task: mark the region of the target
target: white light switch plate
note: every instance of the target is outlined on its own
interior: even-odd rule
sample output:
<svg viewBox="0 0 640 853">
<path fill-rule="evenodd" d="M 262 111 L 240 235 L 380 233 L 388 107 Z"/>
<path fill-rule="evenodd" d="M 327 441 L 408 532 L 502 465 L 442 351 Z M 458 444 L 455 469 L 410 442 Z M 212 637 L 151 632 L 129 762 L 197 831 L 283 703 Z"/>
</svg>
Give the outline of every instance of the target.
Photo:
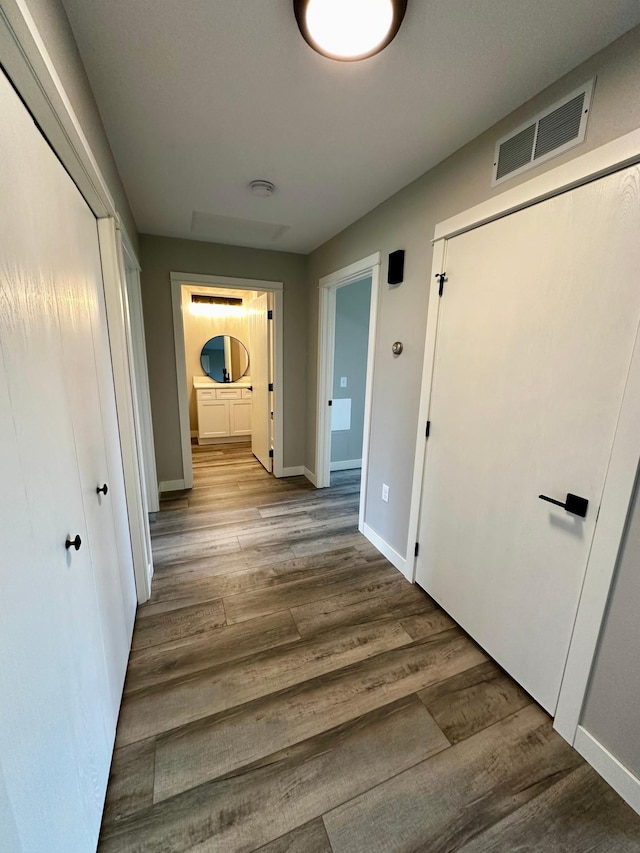
<svg viewBox="0 0 640 853">
<path fill-rule="evenodd" d="M 346 388 L 347 386 L 347 377 L 341 377 L 340 382 L 340 387 L 342 388 Z"/>
</svg>

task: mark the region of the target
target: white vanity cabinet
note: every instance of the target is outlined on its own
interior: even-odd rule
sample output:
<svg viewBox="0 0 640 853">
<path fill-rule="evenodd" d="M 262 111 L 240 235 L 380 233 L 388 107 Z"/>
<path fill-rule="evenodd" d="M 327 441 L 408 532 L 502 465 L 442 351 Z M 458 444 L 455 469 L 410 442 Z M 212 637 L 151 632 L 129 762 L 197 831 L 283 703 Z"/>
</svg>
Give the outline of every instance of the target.
<svg viewBox="0 0 640 853">
<path fill-rule="evenodd" d="M 247 384 L 234 384 L 215 386 L 211 383 L 206 384 L 201 380 L 194 380 L 194 388 L 196 392 L 198 424 L 198 443 L 210 443 L 216 440 L 251 436 L 251 387 Z"/>
</svg>

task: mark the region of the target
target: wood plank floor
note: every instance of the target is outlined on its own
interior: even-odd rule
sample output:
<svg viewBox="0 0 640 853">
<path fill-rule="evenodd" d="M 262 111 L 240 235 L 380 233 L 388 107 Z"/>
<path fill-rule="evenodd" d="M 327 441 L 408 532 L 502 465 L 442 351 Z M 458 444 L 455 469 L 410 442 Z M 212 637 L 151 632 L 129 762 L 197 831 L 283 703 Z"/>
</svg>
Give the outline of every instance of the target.
<svg viewBox="0 0 640 853">
<path fill-rule="evenodd" d="M 339 472 L 330 490 L 316 491 L 303 477 L 276 481 L 253 459 L 246 444 L 194 449 L 194 489 L 165 499 L 152 531 L 156 571 L 151 601 L 138 611 L 99 846 L 100 853 L 235 853 L 382 853 L 516 851 L 614 853 L 640 850 L 640 819 L 553 730 L 548 716 L 419 588 L 411 585 L 357 532 L 359 472 Z"/>
</svg>

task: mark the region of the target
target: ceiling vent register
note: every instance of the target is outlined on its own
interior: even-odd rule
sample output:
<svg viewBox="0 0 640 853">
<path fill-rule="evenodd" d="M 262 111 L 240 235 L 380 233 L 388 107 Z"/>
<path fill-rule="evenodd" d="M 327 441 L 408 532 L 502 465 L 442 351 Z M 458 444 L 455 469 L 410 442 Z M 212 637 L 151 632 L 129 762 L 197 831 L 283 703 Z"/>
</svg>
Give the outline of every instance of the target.
<svg viewBox="0 0 640 853">
<path fill-rule="evenodd" d="M 493 168 L 492 186 L 526 171 L 570 149 L 584 140 L 594 84 L 594 79 L 498 141 L 496 147 Z"/>
</svg>

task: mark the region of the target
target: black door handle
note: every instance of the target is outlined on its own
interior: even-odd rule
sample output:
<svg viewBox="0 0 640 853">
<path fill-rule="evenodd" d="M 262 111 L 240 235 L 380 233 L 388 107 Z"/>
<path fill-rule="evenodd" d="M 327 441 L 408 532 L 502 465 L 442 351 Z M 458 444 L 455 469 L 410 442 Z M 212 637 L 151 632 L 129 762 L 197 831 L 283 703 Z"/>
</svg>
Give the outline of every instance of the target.
<svg viewBox="0 0 640 853">
<path fill-rule="evenodd" d="M 65 543 L 65 547 L 68 551 L 72 546 L 77 552 L 80 548 L 82 543 L 80 536 L 77 534 L 73 540 L 68 536 Z"/>
<path fill-rule="evenodd" d="M 544 495 L 539 495 L 539 498 L 543 500 L 563 508 L 567 511 L 583 518 L 586 517 L 589 500 L 586 499 L 571 493 L 567 493 L 565 503 Z"/>
<path fill-rule="evenodd" d="M 96 492 L 97 494 L 101 494 L 101 493 L 106 496 L 108 492 L 108 486 L 106 483 L 101 487 L 97 487 Z"/>
</svg>

